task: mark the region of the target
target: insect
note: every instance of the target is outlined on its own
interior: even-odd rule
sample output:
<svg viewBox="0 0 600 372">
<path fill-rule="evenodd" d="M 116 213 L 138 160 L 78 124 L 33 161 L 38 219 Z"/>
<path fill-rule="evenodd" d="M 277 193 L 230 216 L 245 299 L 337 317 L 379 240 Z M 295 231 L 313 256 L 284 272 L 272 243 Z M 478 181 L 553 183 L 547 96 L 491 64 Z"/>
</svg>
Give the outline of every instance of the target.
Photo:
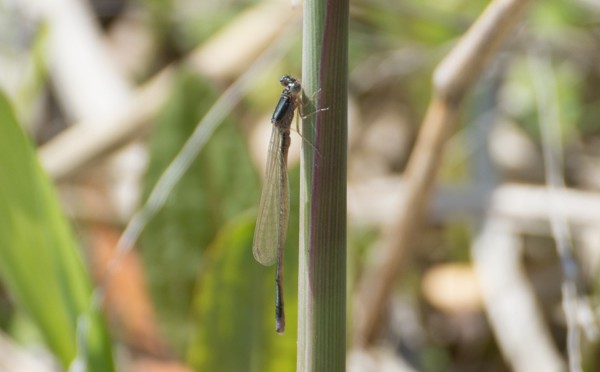
<svg viewBox="0 0 600 372">
<path fill-rule="evenodd" d="M 283 288 L 283 268 L 284 252 L 289 212 L 289 188 L 287 170 L 288 151 L 291 143 L 290 130 L 295 110 L 298 106 L 302 88 L 299 81 L 289 75 L 285 75 L 280 78 L 280 84 L 284 87 L 271 119 L 273 126 L 268 153 L 265 179 L 260 201 L 258 214 L 253 243 L 253 255 L 259 263 L 269 266 L 276 263 L 276 290 L 275 301 L 276 331 L 281 334 L 285 329 L 285 318 Z"/>
</svg>

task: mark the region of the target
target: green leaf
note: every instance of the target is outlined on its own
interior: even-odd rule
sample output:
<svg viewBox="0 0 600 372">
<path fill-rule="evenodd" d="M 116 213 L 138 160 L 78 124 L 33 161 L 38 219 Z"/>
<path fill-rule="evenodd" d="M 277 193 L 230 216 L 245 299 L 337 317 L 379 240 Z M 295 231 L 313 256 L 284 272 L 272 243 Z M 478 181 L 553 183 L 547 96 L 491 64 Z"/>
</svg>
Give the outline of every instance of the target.
<svg viewBox="0 0 600 372">
<path fill-rule="evenodd" d="M 252 242 L 256 217 L 255 213 L 244 213 L 224 227 L 208 250 L 202 273 L 199 279 L 194 310 L 198 322 L 191 347 L 188 354 L 188 361 L 196 370 L 217 371 L 247 371 L 251 372 L 276 371 L 294 371 L 296 355 L 297 307 L 297 259 L 295 252 L 290 252 L 286 264 L 285 297 L 287 329 L 285 335 L 279 335 L 275 332 L 274 309 L 275 278 L 273 269 L 262 266 L 255 261 L 252 254 Z M 297 246 L 297 240 L 293 243 Z"/>
<path fill-rule="evenodd" d="M 265 361 L 261 351 L 265 348 L 266 338 L 263 330 L 266 299 L 270 295 L 264 284 L 268 281 L 267 271 L 255 262 L 252 256 L 252 238 L 255 216 L 247 214 L 225 226 L 209 249 L 199 281 L 195 306 L 195 311 L 198 322 L 188 357 L 188 361 L 198 370 L 241 371 L 262 371 Z"/>
<path fill-rule="evenodd" d="M 68 366 L 76 356 L 77 346 L 76 326 L 78 318 L 84 314 L 89 321 L 89 330 L 86 334 L 85 355 L 89 371 L 114 371 L 111 348 L 102 318 L 96 313 L 87 313 L 91 292 L 90 279 L 78 251 L 73 234 L 59 206 L 56 195 L 49 180 L 39 164 L 36 153 L 26 138 L 16 120 L 12 108 L 4 96 L 0 94 L 0 222 L 0 276 L 17 305 L 25 311 L 39 329 L 48 345 L 64 365 Z"/>
</svg>

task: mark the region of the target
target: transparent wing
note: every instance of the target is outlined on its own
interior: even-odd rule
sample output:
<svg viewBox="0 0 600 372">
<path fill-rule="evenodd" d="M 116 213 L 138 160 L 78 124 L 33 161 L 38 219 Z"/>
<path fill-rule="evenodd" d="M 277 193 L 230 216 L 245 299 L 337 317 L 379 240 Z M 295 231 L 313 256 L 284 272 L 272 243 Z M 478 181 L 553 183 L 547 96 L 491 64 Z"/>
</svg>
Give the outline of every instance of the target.
<svg viewBox="0 0 600 372">
<path fill-rule="evenodd" d="M 285 239 L 289 209 L 289 197 L 287 175 L 287 162 L 286 155 L 282 154 L 281 147 L 283 133 L 275 126 L 273 126 L 268 155 L 266 173 L 265 179 L 260 201 L 253 243 L 253 255 L 258 262 L 264 265 L 272 265 L 276 260 L 285 243 Z"/>
</svg>

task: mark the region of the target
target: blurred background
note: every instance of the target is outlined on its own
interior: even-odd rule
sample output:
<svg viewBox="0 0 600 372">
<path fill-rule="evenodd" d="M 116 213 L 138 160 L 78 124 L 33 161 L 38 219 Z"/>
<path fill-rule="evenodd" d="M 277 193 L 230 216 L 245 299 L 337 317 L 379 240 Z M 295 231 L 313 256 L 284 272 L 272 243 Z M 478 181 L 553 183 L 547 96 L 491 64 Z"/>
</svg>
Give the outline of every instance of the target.
<svg viewBox="0 0 600 372">
<path fill-rule="evenodd" d="M 292 371 L 296 369 L 299 151 L 303 139 L 293 133 L 290 160 L 291 211 L 285 262 L 286 335 L 274 333 L 274 269 L 261 266 L 251 256 L 252 237 L 271 127 L 270 116 L 282 89 L 277 79 L 285 73 L 301 77 L 301 5 L 281 1 L 95 0 L 0 0 L 0 369 L 4 371 Z M 487 6 L 487 1 L 438 0 L 416 1 L 355 0 L 350 8 L 348 202 L 348 369 L 359 371 L 559 371 L 567 369 L 567 324 L 578 330 L 576 347 L 585 371 L 599 370 L 596 285 L 600 250 L 600 4 L 586 0 L 534 2 L 466 99 L 457 128 L 444 150 L 443 162 L 427 216 L 400 270 L 380 337 L 367 351 L 352 347 L 352 295 L 402 205 L 403 172 L 432 94 L 432 71 Z M 148 222 L 132 249 L 115 250 L 120 236 L 199 123 L 207 129 L 187 154 L 189 165 L 174 187 L 156 200 L 165 204 Z M 576 306 L 564 313 L 564 268 L 577 280 Z"/>
</svg>

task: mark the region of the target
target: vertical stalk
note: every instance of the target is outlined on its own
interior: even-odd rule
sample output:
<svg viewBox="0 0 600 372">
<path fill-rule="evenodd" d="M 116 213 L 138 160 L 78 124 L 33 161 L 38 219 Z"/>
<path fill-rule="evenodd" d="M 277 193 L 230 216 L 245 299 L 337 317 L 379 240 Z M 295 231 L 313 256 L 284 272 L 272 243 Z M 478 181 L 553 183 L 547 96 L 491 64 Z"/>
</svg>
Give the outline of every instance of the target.
<svg viewBox="0 0 600 372">
<path fill-rule="evenodd" d="M 304 145 L 301 168 L 301 197 L 299 298 L 298 371 L 344 371 L 346 348 L 346 179 L 347 135 L 347 67 L 349 0 L 307 0 L 304 5 L 303 60 L 303 72 L 302 76 L 304 88 L 303 105 L 303 135 L 312 145 Z"/>
</svg>

